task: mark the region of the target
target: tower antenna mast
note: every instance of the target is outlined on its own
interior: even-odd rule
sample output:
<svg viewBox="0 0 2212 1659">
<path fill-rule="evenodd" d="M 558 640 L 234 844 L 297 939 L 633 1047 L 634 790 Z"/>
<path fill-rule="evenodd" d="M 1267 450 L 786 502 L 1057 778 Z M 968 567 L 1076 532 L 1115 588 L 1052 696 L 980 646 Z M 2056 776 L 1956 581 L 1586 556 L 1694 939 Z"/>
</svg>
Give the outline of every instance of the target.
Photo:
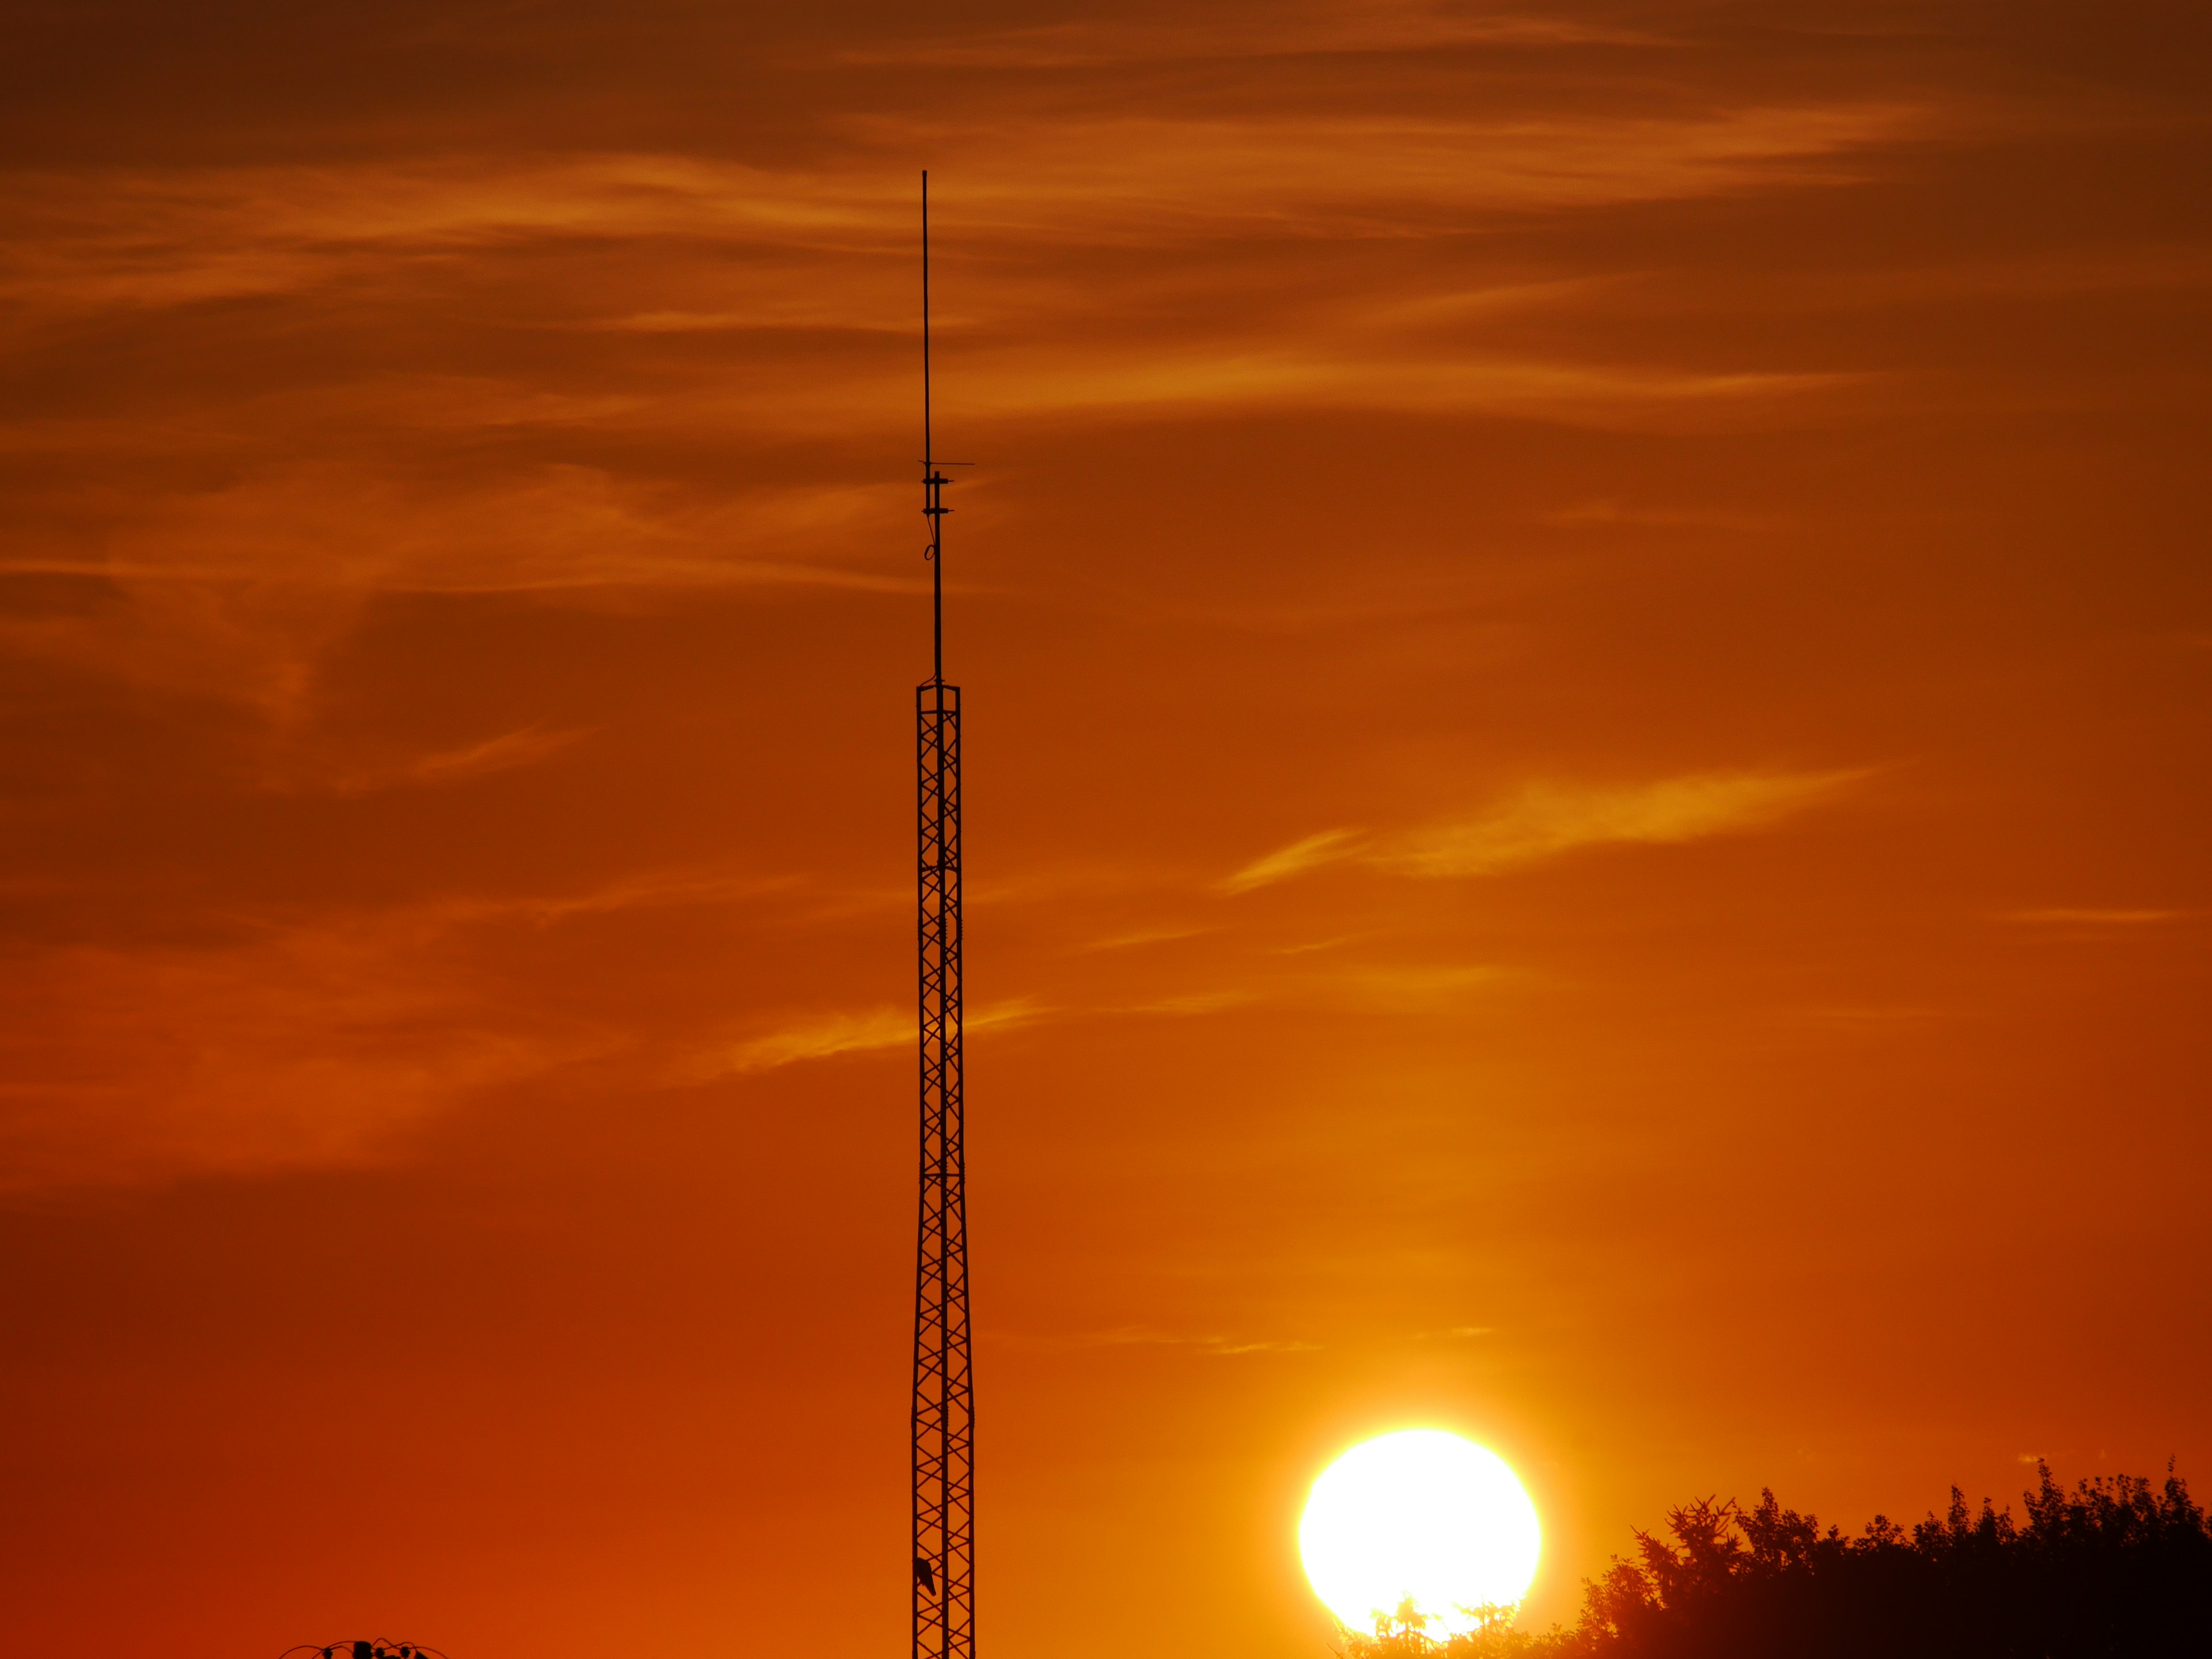
<svg viewBox="0 0 2212 1659">
<path fill-rule="evenodd" d="M 919 989 L 921 1164 L 912 1413 L 913 1659 L 974 1659 L 973 1406 L 964 1185 L 960 818 L 959 688 L 944 679 L 943 489 L 948 482 L 933 453 L 930 401 L 927 173 L 921 179 L 925 503 L 933 579 L 933 676 L 917 690 Z"/>
</svg>

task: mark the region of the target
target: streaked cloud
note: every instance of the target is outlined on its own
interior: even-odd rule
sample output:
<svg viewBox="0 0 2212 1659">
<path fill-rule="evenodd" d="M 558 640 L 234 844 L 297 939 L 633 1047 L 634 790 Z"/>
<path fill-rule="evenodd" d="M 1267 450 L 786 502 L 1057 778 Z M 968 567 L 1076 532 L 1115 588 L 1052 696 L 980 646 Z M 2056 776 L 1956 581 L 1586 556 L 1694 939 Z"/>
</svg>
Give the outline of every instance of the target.
<svg viewBox="0 0 2212 1659">
<path fill-rule="evenodd" d="M 1346 829 L 1336 829 L 1316 833 L 1253 861 L 1217 884 L 1224 892 L 1237 893 L 1279 882 L 1297 874 L 1347 859 L 1363 843 L 1364 832 Z"/>
<path fill-rule="evenodd" d="M 587 735 L 587 730 L 547 731 L 540 722 L 461 748 L 429 754 L 413 763 L 409 769 L 411 776 L 427 783 L 468 778 L 534 764 Z"/>
<path fill-rule="evenodd" d="M 1474 818 L 1385 835 L 1335 830 L 1310 836 L 1252 862 L 1218 884 L 1224 892 L 1244 892 L 1330 865 L 1356 863 L 1406 875 L 1429 878 L 1486 875 L 1596 845 L 1676 843 L 1767 828 L 1851 788 L 1872 775 L 1866 768 L 1816 772 L 1692 774 L 1630 787 L 1533 784 Z"/>
<path fill-rule="evenodd" d="M 540 722 L 461 747 L 432 752 L 384 767 L 364 769 L 347 775 L 337 786 L 342 793 L 356 793 L 406 785 L 434 785 L 462 781 L 535 765 L 591 734 L 588 728 L 548 730 Z"/>
<path fill-rule="evenodd" d="M 645 870 L 617 880 L 566 892 L 496 897 L 475 896 L 445 900 L 429 908 L 454 926 L 512 921 L 543 927 L 576 918 L 611 915 L 632 909 L 725 906 L 775 899 L 825 915 L 879 908 L 892 896 L 859 890 L 824 890 L 799 876 L 708 868 Z"/>
<path fill-rule="evenodd" d="M 1030 1346 L 1079 1348 L 1151 1347 L 1185 1348 L 1205 1353 L 1227 1355 L 1261 1352 L 1318 1352 L 1318 1345 L 1300 1339 L 1243 1337 L 1216 1334 L 1184 1334 L 1143 1325 L 1125 1325 L 1107 1329 L 1056 1336 L 1014 1337 L 1017 1345 Z"/>
<path fill-rule="evenodd" d="M 1652 37 L 1620 27 L 1537 13 L 1472 11 L 1437 3 L 1383 3 L 1345 7 L 1285 6 L 1242 16 L 1189 15 L 1171 21 L 1091 19 L 850 50 L 840 55 L 853 64 L 1026 70 L 1092 69 L 1212 58 L 1250 59 L 1420 52 L 1473 46 L 1552 46 L 1645 41 Z"/>
<path fill-rule="evenodd" d="M 1534 784 L 1494 810 L 1465 823 L 1442 825 L 1401 836 L 1370 854 L 1370 861 L 1407 874 L 1429 878 L 1483 875 L 1589 847 L 1612 844 L 1669 844 L 1766 828 L 1845 791 L 1870 775 L 1863 769 L 1807 773 L 1723 773 L 1690 775 L 1638 786 L 1582 787 Z"/>
<path fill-rule="evenodd" d="M 938 130 L 907 118 L 860 124 L 842 161 L 778 168 L 681 154 L 623 153 L 368 163 L 0 174 L 0 202 L 36 235 L 20 241 L 0 290 L 31 315 L 292 294 L 389 267 L 393 255 L 470 254 L 571 237 L 710 240 L 786 256 L 720 272 L 718 305 L 624 307 L 603 319 L 643 328 L 742 319 L 746 327 L 904 327 L 853 305 L 867 283 L 820 278 L 854 255 L 906 258 L 911 234 L 910 175 L 888 159 L 933 151 L 960 183 L 952 207 L 968 238 L 1127 242 L 1171 235 L 1218 240 L 1269 222 L 1311 234 L 1367 228 L 1403 233 L 1440 211 L 1575 207 L 1703 196 L 1809 177 L 1802 169 L 1924 131 L 1928 115 L 1905 103 L 1753 104 L 1663 116 L 1570 112 L 1494 120 L 1338 116 L 1123 116 Z"/>
<path fill-rule="evenodd" d="M 1135 949 L 1151 945 L 1170 943 L 1198 937 L 1216 930 L 1212 927 L 1196 924 L 1162 924 L 1121 931 L 1085 941 L 1073 948 L 1082 952 L 1098 952 Z"/>
<path fill-rule="evenodd" d="M 802 1061 L 909 1045 L 916 1042 L 917 1026 L 912 1012 L 884 1006 L 857 1013 L 829 1013 L 752 1038 L 732 1047 L 708 1074 L 764 1071 Z"/>
<path fill-rule="evenodd" d="M 855 568 L 845 552 L 858 526 L 891 517 L 887 489 L 831 486 L 732 488 L 709 501 L 584 465 L 529 464 L 458 486 L 409 480 L 404 471 L 327 459 L 270 459 L 266 455 L 212 489 L 154 491 L 138 496 L 93 545 L 74 523 L 20 526 L 0 574 L 103 584 L 111 601 L 76 611 L 0 618 L 0 642 L 25 656 L 95 670 L 129 684 L 255 705 L 280 720 L 295 715 L 311 692 L 319 660 L 356 625 L 371 599 L 392 592 L 599 594 L 763 588 L 920 592 L 919 562 L 878 559 L 873 568 Z"/>
<path fill-rule="evenodd" d="M 0 439 L 44 477 L 40 511 L 16 514 L 3 570 L 110 582 L 119 602 L 96 613 L 0 623 L 22 651 L 157 690 L 216 696 L 295 719 L 326 654 L 382 593 L 913 589 L 921 572 L 885 546 L 907 504 L 879 472 L 883 446 L 911 424 L 911 156 L 927 152 L 956 185 L 942 208 L 965 264 L 938 322 L 959 363 L 957 415 L 969 428 L 1050 418 L 1146 421 L 1318 410 L 1505 416 L 1624 429 L 1698 430 L 1790 418 L 1865 394 L 1868 375 L 1801 362 L 1674 360 L 1595 348 L 1591 331 L 1530 331 L 1529 319 L 1607 314 L 1637 273 L 1438 257 L 1477 230 L 1659 201 L 1832 185 L 1931 130 L 1929 112 L 1900 100 L 1736 99 L 1674 108 L 1558 104 L 1482 112 L 1348 106 L 1321 111 L 1194 100 L 1045 112 L 1011 105 L 954 125 L 913 112 L 855 113 L 803 156 L 754 160 L 670 150 L 365 152 L 356 160 L 0 169 L 0 208 L 15 229 L 0 277 L 0 345 L 35 351 L 123 329 L 162 338 L 161 372 L 99 381 L 97 397 L 0 414 Z M 950 49 L 1099 63 L 1232 53 L 1252 28 L 1292 54 L 1609 40 L 1609 24 L 1392 4 L 1231 21 L 1056 25 Z M 1254 281 L 1254 249 L 1285 270 L 1354 246 L 1384 255 L 1352 282 Z M 750 462 L 690 471 L 633 466 L 639 454 L 688 455 L 712 431 Z M 847 455 L 810 479 L 765 458 L 795 443 Z M 416 335 L 516 343 L 498 351 L 402 348 Z M 353 349 L 387 329 L 393 349 Z"/>
<path fill-rule="evenodd" d="M 1747 104 L 1694 113 L 1596 117 L 1568 112 L 1495 120 L 1364 116 L 1112 118 L 969 137 L 975 162 L 963 172 L 960 213 L 988 232 L 1117 243 L 1163 239 L 1212 240 L 1273 228 L 1302 234 L 1463 233 L 1468 214 L 1576 209 L 1731 193 L 1766 185 L 1848 179 L 1853 154 L 1919 136 L 1928 127 L 1925 112 L 1902 103 Z M 1015 143 L 1024 160 L 1018 170 L 992 162 Z"/>
<path fill-rule="evenodd" d="M 574 1066 L 631 1062 L 696 1041 L 696 1014 L 613 1004 L 590 1013 L 544 1006 L 519 993 L 518 960 L 548 952 L 553 930 L 678 910 L 755 907 L 744 926 L 806 925 L 872 901 L 872 896 L 825 890 L 795 878 L 716 870 L 664 870 L 554 894 L 458 895 L 370 911 L 287 919 L 222 917 L 223 939 L 195 944 L 139 939 L 125 947 L 27 945 L 0 966 L 0 988 L 21 1017 L 0 1036 L 0 1190 L 155 1182 L 210 1174 L 252 1175 L 383 1164 L 408 1156 L 416 1131 L 490 1091 Z M 702 1076 L 760 1069 L 875 1043 L 912 1042 L 913 1017 L 888 1013 L 827 1017 L 758 1035 L 733 1067 L 726 1045 Z M 985 1011 L 971 1029 L 1027 1017 L 1029 1004 Z M 42 895 L 21 883 L 4 896 L 20 902 Z"/>
<path fill-rule="evenodd" d="M 2001 913 L 2001 920 L 2035 927 L 2075 927 L 2125 929 L 2179 921 L 2191 913 L 2181 909 L 2092 906 L 2029 908 Z"/>
<path fill-rule="evenodd" d="M 0 1188 L 129 1183 L 212 1172 L 258 1174 L 379 1162 L 397 1154 L 415 1127 L 479 1093 L 608 1051 L 621 1041 L 611 1028 L 590 1020 L 542 1021 L 495 1010 L 469 990 L 466 969 L 439 945 L 448 924 L 428 912 L 284 929 L 226 948 L 67 949 L 10 971 L 9 1000 L 27 1014 L 9 1029 L 0 1099 Z"/>
<path fill-rule="evenodd" d="M 1331 1004 L 1340 1006 L 1347 1001 L 1396 1011 L 1432 1008 L 1455 1001 L 1473 991 L 1492 989 L 1516 976 L 1509 969 L 1488 963 L 1370 963 L 1352 965 L 1311 980 L 1309 986 L 1323 990 Z"/>
<path fill-rule="evenodd" d="M 683 1070 L 687 1081 L 702 1081 L 718 1076 L 759 1073 L 805 1061 L 911 1046 L 918 1041 L 917 1020 L 913 1011 L 884 1006 L 857 1012 L 833 1012 L 809 1017 L 693 1057 Z M 1020 997 L 967 1013 L 963 1028 L 969 1035 L 1030 1023 L 1051 1012 L 1037 1000 Z"/>
<path fill-rule="evenodd" d="M 999 419 L 1078 410 L 1103 413 L 1188 412 L 1232 408 L 1332 408 L 1436 413 L 1489 411 L 1635 427 L 1697 422 L 1746 405 L 1763 405 L 1866 385 L 1868 377 L 1857 374 L 1680 372 L 1641 366 L 1564 363 L 1462 353 L 1425 356 L 1370 343 L 1362 350 L 1317 327 L 1300 349 L 1235 348 L 1162 356 L 1151 361 L 1068 362 L 1060 376 L 1031 383 L 994 375 L 977 390 L 978 411 Z"/>
</svg>

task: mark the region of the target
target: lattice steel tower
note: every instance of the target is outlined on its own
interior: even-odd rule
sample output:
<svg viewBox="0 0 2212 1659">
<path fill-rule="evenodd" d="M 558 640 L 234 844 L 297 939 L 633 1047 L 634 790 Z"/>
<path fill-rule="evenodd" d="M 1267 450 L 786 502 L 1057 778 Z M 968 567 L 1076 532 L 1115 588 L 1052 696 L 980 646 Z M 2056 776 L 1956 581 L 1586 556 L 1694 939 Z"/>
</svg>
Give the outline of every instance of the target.
<svg viewBox="0 0 2212 1659">
<path fill-rule="evenodd" d="M 944 680 L 942 491 L 946 483 L 932 448 L 929 396 L 929 319 L 927 172 L 922 174 L 924 483 L 933 600 L 933 673 L 917 690 L 921 1166 L 912 1418 L 914 1659 L 974 1659 L 973 1404 L 965 1214 L 963 1103 L 959 688 Z"/>
</svg>

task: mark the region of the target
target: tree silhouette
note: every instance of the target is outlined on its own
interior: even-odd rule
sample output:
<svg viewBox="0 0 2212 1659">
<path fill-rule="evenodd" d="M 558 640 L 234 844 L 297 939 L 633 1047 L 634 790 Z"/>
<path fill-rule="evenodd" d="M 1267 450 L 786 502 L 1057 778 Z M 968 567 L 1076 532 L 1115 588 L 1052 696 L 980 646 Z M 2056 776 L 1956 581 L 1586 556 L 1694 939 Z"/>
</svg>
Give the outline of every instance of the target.
<svg viewBox="0 0 2212 1659">
<path fill-rule="evenodd" d="M 2039 1462 L 2037 1488 L 2024 1494 L 2024 1520 L 1985 1501 L 1975 1510 L 1954 1486 L 1947 1512 L 1906 1528 L 1879 1515 L 1856 1537 L 1780 1504 L 1770 1489 L 1753 1509 L 1706 1497 L 1669 1511 L 1664 1534 L 1637 1531 L 1634 1553 L 1586 1583 L 1584 1612 L 1577 1628 L 1532 1635 L 1493 1615 L 1470 1634 L 1438 1643 L 1423 1634 L 1426 1620 L 1409 1605 L 1378 1621 L 1374 1637 L 1352 1636 L 1348 1659 L 2156 1659 L 2212 1655 L 2212 1527 L 2171 1465 L 2162 1483 L 2126 1475 L 2086 1480 L 2068 1492 Z"/>
</svg>

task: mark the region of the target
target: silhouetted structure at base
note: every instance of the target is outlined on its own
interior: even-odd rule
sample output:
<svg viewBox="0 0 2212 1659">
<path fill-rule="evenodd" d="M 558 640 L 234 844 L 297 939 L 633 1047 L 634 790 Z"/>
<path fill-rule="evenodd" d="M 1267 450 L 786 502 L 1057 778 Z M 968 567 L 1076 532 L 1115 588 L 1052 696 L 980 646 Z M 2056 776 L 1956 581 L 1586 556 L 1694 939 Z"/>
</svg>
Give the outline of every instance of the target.
<svg viewBox="0 0 2212 1659">
<path fill-rule="evenodd" d="M 1976 1514 L 1954 1487 L 1948 1512 L 1907 1528 L 1879 1516 L 1855 1538 L 1779 1505 L 1770 1490 L 1753 1510 L 1705 1498 L 1672 1511 L 1664 1537 L 1638 1532 L 1638 1553 L 1586 1585 L 1586 1609 L 1577 1629 L 1532 1636 L 1498 1624 L 1448 1643 L 1428 1643 L 1404 1621 L 1388 1621 L 1375 1638 L 1353 1639 L 1358 1659 L 1395 1659 L 1417 1652 L 1453 1659 L 2118 1659 L 2212 1655 L 2212 1529 L 2180 1479 L 2098 1478 L 2066 1492 L 2039 1464 L 2038 1489 L 2027 1493 L 2023 1522 L 1984 1503 Z"/>
</svg>

